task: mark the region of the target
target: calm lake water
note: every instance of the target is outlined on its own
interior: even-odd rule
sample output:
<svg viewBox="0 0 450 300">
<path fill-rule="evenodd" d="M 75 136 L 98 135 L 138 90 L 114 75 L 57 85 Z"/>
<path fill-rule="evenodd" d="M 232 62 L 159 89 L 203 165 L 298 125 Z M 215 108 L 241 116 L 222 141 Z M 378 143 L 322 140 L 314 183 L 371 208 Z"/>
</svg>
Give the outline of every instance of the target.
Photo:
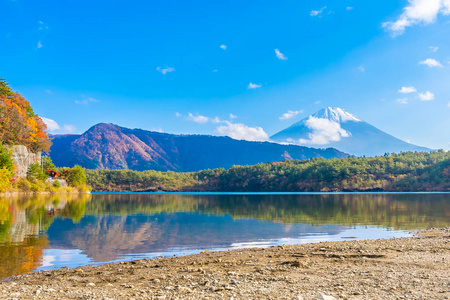
<svg viewBox="0 0 450 300">
<path fill-rule="evenodd" d="M 32 271 L 117 261 L 197 253 L 204 250 L 223 250 L 250 247 L 265 247 L 275 245 L 351 239 L 375 239 L 407 236 L 412 229 L 450 226 L 450 194 L 94 194 L 90 195 L 61 195 L 8 198 L 0 198 L 0 278 Z"/>
</svg>

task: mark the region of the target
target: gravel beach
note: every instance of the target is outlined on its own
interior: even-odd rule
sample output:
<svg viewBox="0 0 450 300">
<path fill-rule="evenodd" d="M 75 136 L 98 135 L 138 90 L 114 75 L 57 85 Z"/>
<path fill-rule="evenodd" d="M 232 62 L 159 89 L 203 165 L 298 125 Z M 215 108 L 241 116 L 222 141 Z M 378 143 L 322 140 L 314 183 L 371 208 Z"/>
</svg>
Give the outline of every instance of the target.
<svg viewBox="0 0 450 300">
<path fill-rule="evenodd" d="M 44 271 L 17 276 L 2 281 L 0 285 L 0 299 L 221 299 L 450 299 L 450 228 L 425 230 L 416 233 L 414 237 L 397 239 L 331 242 L 326 242 L 292 246 L 281 246 L 263 249 L 250 249 L 220 252 L 205 252 L 195 255 L 106 264 L 96 267 L 88 266 L 71 269 L 65 268 L 53 271 Z"/>
</svg>

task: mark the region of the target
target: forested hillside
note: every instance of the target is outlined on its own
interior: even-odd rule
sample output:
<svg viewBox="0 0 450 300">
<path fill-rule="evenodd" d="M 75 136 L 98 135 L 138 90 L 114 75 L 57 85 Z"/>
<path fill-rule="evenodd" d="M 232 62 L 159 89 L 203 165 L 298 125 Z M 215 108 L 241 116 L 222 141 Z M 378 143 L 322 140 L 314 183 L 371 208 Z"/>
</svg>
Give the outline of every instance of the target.
<svg viewBox="0 0 450 300">
<path fill-rule="evenodd" d="M 229 168 L 235 165 L 251 165 L 264 162 L 278 161 L 285 158 L 294 159 L 307 159 L 312 157 L 335 158 L 345 157 L 348 155 L 333 148 L 319 149 L 293 145 L 284 145 L 267 142 L 254 142 L 234 139 L 222 136 L 198 135 L 180 135 L 125 128 L 117 125 L 99 123 L 80 135 L 53 135 L 53 144 L 50 155 L 56 165 L 70 167 L 77 164 L 89 169 L 128 169 L 140 171 L 148 170 L 190 172 L 211 168 Z"/>
<path fill-rule="evenodd" d="M 302 161 L 294 160 L 286 160 L 281 162 L 265 163 L 249 166 L 234 166 L 227 170 L 221 168 L 217 169 L 186 173 L 147 171 L 142 172 L 127 170 L 87 170 L 87 180 L 95 191 L 213 191 L 236 192 L 294 192 L 319 191 L 323 192 L 332 191 L 450 191 L 450 152 L 440 151 L 434 152 L 409 152 L 368 158 L 364 157 L 359 158 L 353 157 L 337 159 L 322 159 L 314 158 Z"/>
</svg>

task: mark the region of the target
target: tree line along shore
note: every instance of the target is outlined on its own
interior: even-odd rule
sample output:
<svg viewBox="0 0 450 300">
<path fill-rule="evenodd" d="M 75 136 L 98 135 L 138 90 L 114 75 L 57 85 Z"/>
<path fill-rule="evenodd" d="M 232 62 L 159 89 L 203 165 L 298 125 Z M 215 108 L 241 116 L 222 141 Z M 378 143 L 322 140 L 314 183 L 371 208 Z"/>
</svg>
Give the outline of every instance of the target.
<svg viewBox="0 0 450 300">
<path fill-rule="evenodd" d="M 182 173 L 173 172 L 118 170 L 86 170 L 87 183 L 92 187 L 93 191 L 104 192 L 151 192 L 158 191 L 181 192 L 197 191 L 202 192 L 312 192 L 371 191 L 402 192 L 427 191 L 450 191 L 450 153 L 441 150 L 433 152 L 408 152 L 397 154 L 388 154 L 376 157 L 352 157 L 337 159 L 314 158 L 302 161 L 296 160 L 287 160 L 279 162 L 262 163 L 250 166 L 234 166 L 229 169 L 216 169 Z"/>
</svg>

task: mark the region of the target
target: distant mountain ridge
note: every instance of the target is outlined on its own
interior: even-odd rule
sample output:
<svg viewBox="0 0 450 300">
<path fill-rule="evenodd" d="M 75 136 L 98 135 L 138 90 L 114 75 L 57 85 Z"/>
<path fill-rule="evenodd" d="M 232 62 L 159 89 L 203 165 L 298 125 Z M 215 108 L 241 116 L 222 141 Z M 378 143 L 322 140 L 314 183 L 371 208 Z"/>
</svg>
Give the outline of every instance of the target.
<svg viewBox="0 0 450 300">
<path fill-rule="evenodd" d="M 423 151 L 428 152 L 432 150 L 430 149 L 405 142 L 386 133 L 369 124 L 352 114 L 341 108 L 335 108 L 329 107 L 319 111 L 312 115 L 273 135 L 270 139 L 276 142 L 293 144 L 314 147 L 332 147 L 352 155 L 361 156 L 371 156 L 382 155 L 386 153 L 396 153 L 410 151 Z"/>
<path fill-rule="evenodd" d="M 323 149 L 317 149 L 293 145 L 285 145 L 269 142 L 252 142 L 232 139 L 228 137 L 200 135 L 178 135 L 148 131 L 140 129 L 130 129 L 111 124 L 99 123 L 80 135 L 54 135 L 50 155 L 54 163 L 58 166 L 66 166 L 70 167 L 77 164 L 90 169 L 117 169 L 175 171 L 185 172 L 216 168 L 228 168 L 234 165 L 251 165 L 263 162 L 272 162 L 287 159 L 305 159 L 313 157 L 334 158 L 346 157 L 346 154 L 331 148 Z"/>
</svg>

